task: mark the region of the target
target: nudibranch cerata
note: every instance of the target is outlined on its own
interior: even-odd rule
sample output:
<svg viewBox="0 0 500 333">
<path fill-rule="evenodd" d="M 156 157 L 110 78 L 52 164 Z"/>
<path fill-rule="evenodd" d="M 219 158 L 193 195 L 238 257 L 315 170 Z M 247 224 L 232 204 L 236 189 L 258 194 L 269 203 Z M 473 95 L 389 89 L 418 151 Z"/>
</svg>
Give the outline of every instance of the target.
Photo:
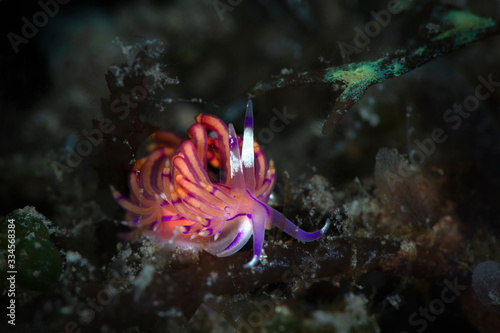
<svg viewBox="0 0 500 333">
<path fill-rule="evenodd" d="M 276 179 L 275 169 L 273 161 L 267 163 L 267 159 L 258 143 L 254 141 L 253 126 L 253 111 L 252 102 L 248 101 L 245 118 L 243 137 L 237 136 L 233 125 L 226 126 L 222 120 L 215 116 L 207 114 L 198 114 L 195 118 L 196 122 L 188 130 L 189 139 L 183 142 L 179 137 L 170 132 L 160 130 L 154 133 L 150 137 L 154 143 L 149 146 L 150 155 L 137 161 L 131 171 L 129 180 L 130 194 L 129 200 L 112 188 L 115 199 L 128 213 L 131 226 L 144 228 L 146 233 L 158 239 L 168 247 L 184 249 L 204 250 L 218 257 L 229 256 L 242 248 L 253 234 L 253 257 L 246 267 L 254 266 L 259 260 L 263 246 L 265 229 L 269 229 L 273 225 L 300 241 L 313 241 L 322 236 L 329 227 L 329 219 L 323 228 L 314 232 L 307 232 L 299 228 L 279 212 L 266 204 L 273 190 Z M 207 163 L 219 171 L 218 177 L 207 167 Z"/>
</svg>

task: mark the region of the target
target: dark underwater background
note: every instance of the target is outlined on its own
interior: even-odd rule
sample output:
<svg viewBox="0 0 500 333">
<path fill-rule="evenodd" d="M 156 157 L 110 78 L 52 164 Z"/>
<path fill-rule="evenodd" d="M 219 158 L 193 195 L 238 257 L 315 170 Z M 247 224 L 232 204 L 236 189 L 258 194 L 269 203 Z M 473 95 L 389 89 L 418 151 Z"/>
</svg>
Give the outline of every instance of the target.
<svg viewBox="0 0 500 333">
<path fill-rule="evenodd" d="M 500 166 L 500 40 L 497 32 L 479 39 L 475 30 L 483 22 L 499 25 L 500 1 L 330 1 L 326 0 L 142 1 L 4 1 L 0 2 L 0 292 L 1 332 L 499 332 L 500 326 Z M 112 198 L 110 184 L 127 194 L 127 176 L 132 160 L 145 155 L 144 140 L 157 128 L 173 131 L 184 137 L 198 112 L 215 114 L 242 134 L 245 104 L 250 95 L 254 102 L 255 136 L 276 166 L 278 181 L 269 204 L 306 230 L 317 230 L 329 218 L 333 224 L 323 239 L 303 244 L 274 228 L 266 231 L 265 261 L 253 271 L 242 267 L 252 256 L 251 242 L 231 257 L 218 258 L 205 253 L 169 252 L 147 237 L 126 239 L 125 213 Z M 343 84 L 296 84 L 286 78 L 282 87 L 252 96 L 256 83 L 299 73 L 323 73 L 327 69 L 388 57 L 394 59 L 459 26 L 468 45 L 445 54 L 403 75 L 371 85 L 328 135 L 321 129 L 344 88 Z M 155 88 L 122 117 L 111 108 L 113 101 L 132 95 L 144 76 L 156 77 Z M 9 282 L 9 219 L 16 220 L 15 289 Z M 115 130 L 102 134 L 102 119 L 110 119 Z M 15 299 L 15 326 L 9 323 L 9 303 Z M 458 21 L 442 20 L 451 12 Z"/>
</svg>

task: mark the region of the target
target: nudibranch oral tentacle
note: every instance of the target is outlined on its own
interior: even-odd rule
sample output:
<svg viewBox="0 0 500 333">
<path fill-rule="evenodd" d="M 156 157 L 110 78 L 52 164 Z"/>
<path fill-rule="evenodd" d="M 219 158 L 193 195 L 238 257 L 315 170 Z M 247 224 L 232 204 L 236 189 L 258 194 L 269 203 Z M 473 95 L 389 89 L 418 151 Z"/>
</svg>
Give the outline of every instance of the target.
<svg viewBox="0 0 500 333">
<path fill-rule="evenodd" d="M 154 237 L 168 247 L 185 249 L 204 250 L 218 257 L 228 256 L 240 250 L 253 235 L 253 255 L 251 261 L 244 267 L 252 267 L 258 263 L 262 251 L 266 229 L 276 226 L 291 236 L 301 241 L 313 241 L 325 234 L 330 224 L 328 219 L 322 229 L 312 232 L 307 232 L 299 228 L 279 212 L 266 204 L 277 180 L 273 161 L 268 161 L 260 146 L 254 139 L 252 102 L 248 101 L 246 109 L 243 138 L 238 136 L 232 124 L 226 125 L 217 117 L 207 114 L 200 114 L 195 117 L 196 122 L 188 130 L 189 139 L 183 142 L 179 137 L 168 131 L 159 130 L 150 136 L 152 143 L 147 146 L 150 155 L 137 161 L 132 169 L 129 180 L 130 195 L 128 199 L 112 188 L 113 197 L 127 212 L 127 218 L 131 226 L 141 228 L 144 233 Z M 207 166 L 220 169 L 218 178 Z"/>
<path fill-rule="evenodd" d="M 245 116 L 244 130 L 242 148 L 242 161 L 244 173 L 245 182 L 247 190 L 253 194 L 255 187 L 255 169 L 254 164 L 255 158 L 254 138 L 253 127 L 253 105 L 250 99 L 247 104 Z"/>
</svg>

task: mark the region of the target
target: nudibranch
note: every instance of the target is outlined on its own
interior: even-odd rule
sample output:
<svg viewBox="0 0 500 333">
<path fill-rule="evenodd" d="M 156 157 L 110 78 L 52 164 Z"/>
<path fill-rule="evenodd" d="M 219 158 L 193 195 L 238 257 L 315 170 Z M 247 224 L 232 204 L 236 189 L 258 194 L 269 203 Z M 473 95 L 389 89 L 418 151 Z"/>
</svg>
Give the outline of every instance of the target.
<svg viewBox="0 0 500 333">
<path fill-rule="evenodd" d="M 216 116 L 200 113 L 195 118 L 196 122 L 188 130 L 189 139 L 184 141 L 171 132 L 160 130 L 152 134 L 150 138 L 153 142 L 148 148 L 150 155 L 137 161 L 131 171 L 129 181 L 130 195 L 128 199 L 112 188 L 115 200 L 125 209 L 131 226 L 140 227 L 168 247 L 183 249 L 204 250 L 218 257 L 228 256 L 240 250 L 253 234 L 253 257 L 246 267 L 254 266 L 259 260 L 263 246 L 265 229 L 269 229 L 273 225 L 300 241 L 313 241 L 322 236 L 329 227 L 331 221 L 327 220 L 323 228 L 314 232 L 307 232 L 299 228 L 279 212 L 266 204 L 276 183 L 275 167 L 273 161 L 268 162 L 259 144 L 254 140 L 253 127 L 253 110 L 252 103 L 249 99 L 246 110 L 243 137 L 237 136 L 232 124 L 227 125 Z"/>
</svg>

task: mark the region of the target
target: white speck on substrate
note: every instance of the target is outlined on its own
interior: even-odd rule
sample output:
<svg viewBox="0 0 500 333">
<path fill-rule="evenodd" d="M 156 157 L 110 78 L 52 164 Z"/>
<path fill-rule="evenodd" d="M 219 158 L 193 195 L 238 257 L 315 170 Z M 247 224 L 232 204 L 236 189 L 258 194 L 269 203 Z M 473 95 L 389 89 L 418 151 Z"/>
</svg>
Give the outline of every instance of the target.
<svg viewBox="0 0 500 333">
<path fill-rule="evenodd" d="M 69 262 L 75 263 L 82 259 L 82 257 L 78 252 L 68 251 L 66 255 L 66 259 L 68 263 Z"/>
<path fill-rule="evenodd" d="M 155 269 L 153 265 L 147 264 L 146 264 L 138 275 L 136 279 L 134 280 L 133 284 L 137 289 L 135 294 L 134 295 L 134 299 L 137 300 L 142 292 L 148 286 L 152 280 L 155 272 Z"/>
<path fill-rule="evenodd" d="M 180 317 L 182 316 L 182 312 L 174 308 L 171 309 L 167 311 L 161 311 L 157 312 L 157 315 L 160 317 Z"/>
<path fill-rule="evenodd" d="M 216 272 L 211 272 L 209 277 L 207 279 L 207 283 L 206 281 L 207 286 L 211 286 L 213 282 L 214 283 L 217 279 L 218 277 L 218 273 Z"/>
</svg>

